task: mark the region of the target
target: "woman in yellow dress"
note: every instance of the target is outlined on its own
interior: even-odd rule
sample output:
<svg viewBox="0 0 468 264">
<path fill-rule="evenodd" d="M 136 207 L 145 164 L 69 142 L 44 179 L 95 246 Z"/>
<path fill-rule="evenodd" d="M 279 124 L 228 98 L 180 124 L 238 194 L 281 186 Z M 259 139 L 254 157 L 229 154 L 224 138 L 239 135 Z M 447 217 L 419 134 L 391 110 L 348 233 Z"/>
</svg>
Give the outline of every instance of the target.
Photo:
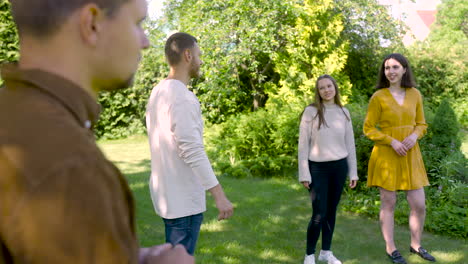
<svg viewBox="0 0 468 264">
<path fill-rule="evenodd" d="M 426 133 L 427 125 L 425 121 L 421 93 L 414 87 L 416 86 L 408 60 L 402 54 L 394 53 L 387 56 L 383 61 L 380 68 L 376 89 L 380 89 L 374 93 L 370 100 L 364 126 L 364 134 L 375 143 L 368 165 L 368 186 L 375 186 L 379 188 L 381 202 L 380 215 L 381 229 L 386 245 L 386 252 L 393 263 L 407 263 L 395 246 L 393 235 L 394 229 L 394 212 L 396 201 L 396 191 L 401 190 L 405 191 L 410 208 L 409 223 L 411 234 L 410 252 L 417 254 L 424 259 L 431 261 L 436 261 L 421 245 L 421 238 L 425 217 L 425 195 L 423 187 L 429 185 L 420 150 L 417 140 Z"/>
</svg>

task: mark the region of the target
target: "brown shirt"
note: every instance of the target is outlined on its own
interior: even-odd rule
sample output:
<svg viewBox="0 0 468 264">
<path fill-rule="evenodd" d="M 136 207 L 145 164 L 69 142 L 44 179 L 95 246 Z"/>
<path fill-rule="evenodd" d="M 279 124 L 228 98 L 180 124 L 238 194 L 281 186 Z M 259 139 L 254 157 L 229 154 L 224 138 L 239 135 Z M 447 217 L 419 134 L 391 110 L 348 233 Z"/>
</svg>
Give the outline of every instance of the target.
<svg viewBox="0 0 468 264">
<path fill-rule="evenodd" d="M 100 108 L 93 98 L 84 90 L 62 77 L 39 70 L 21 70 L 15 65 L 5 65 L 1 70 L 4 87 L 0 88 L 0 263 L 31 263 L 35 264 L 66 263 L 138 263 L 138 248 L 135 230 L 133 198 L 125 178 L 113 164 L 106 159 L 96 144 L 91 128 L 96 121 Z"/>
</svg>

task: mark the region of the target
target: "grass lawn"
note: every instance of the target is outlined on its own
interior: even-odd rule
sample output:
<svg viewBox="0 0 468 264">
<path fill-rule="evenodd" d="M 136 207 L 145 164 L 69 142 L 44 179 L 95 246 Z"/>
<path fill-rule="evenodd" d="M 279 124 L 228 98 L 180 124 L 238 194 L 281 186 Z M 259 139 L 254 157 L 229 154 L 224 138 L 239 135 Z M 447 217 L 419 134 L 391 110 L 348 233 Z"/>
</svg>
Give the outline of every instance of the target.
<svg viewBox="0 0 468 264">
<path fill-rule="evenodd" d="M 302 263 L 305 252 L 305 238 L 307 225 L 311 214 L 311 208 L 306 191 L 293 179 L 236 179 L 224 177 L 219 179 L 228 197 L 235 206 L 234 216 L 230 220 L 220 222 L 216 220 L 217 212 L 210 195 L 208 194 L 208 206 L 196 251 L 196 263 L 201 264 L 245 264 Z M 136 198 L 138 233 L 142 246 L 149 246 L 164 243 L 164 227 L 161 219 L 154 212 L 147 184 L 150 172 L 150 159 L 147 138 L 142 136 L 116 141 L 103 141 L 99 144 L 108 157 L 125 173 Z M 386 259 L 383 239 L 382 239 L 377 219 L 368 219 L 340 211 L 337 221 L 332 248 L 336 256 L 346 264 L 355 264 L 359 263 L 372 264 L 391 263 Z M 467 241 L 425 233 L 423 241 L 425 246 L 438 259 L 438 263 L 457 264 L 468 264 L 468 248 Z M 409 253 L 409 232 L 407 226 L 396 226 L 395 231 L 395 239 L 400 251 L 409 263 L 429 263 Z"/>
</svg>

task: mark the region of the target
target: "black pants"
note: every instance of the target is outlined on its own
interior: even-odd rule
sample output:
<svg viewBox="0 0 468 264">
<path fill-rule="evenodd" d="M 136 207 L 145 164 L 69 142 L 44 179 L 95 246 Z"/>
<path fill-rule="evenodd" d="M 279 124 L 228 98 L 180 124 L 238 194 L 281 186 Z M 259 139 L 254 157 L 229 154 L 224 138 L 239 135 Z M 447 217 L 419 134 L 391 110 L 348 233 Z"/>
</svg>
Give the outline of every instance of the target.
<svg viewBox="0 0 468 264">
<path fill-rule="evenodd" d="M 348 172 L 348 166 L 346 158 L 337 161 L 321 162 L 317 162 L 309 161 L 309 168 L 312 178 L 312 182 L 309 191 L 312 203 L 313 214 L 309 223 L 307 233 L 307 255 L 314 254 L 317 242 L 322 231 L 322 250 L 330 250 L 335 224 L 337 207 L 339 202 Z"/>
</svg>

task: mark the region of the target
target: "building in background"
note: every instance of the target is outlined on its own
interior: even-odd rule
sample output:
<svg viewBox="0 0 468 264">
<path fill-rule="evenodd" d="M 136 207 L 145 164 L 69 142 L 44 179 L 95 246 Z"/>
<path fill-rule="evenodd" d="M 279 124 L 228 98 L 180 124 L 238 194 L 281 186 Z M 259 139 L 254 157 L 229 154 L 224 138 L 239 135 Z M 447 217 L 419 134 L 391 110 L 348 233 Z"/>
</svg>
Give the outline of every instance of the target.
<svg viewBox="0 0 468 264">
<path fill-rule="evenodd" d="M 403 43 L 408 46 L 418 40 L 421 41 L 425 39 L 429 35 L 430 27 L 435 20 L 437 11 L 437 5 L 441 3 L 441 0 L 378 0 L 379 4 L 386 6 L 393 17 L 403 21 L 409 28 L 409 30 L 403 38 Z"/>
</svg>

